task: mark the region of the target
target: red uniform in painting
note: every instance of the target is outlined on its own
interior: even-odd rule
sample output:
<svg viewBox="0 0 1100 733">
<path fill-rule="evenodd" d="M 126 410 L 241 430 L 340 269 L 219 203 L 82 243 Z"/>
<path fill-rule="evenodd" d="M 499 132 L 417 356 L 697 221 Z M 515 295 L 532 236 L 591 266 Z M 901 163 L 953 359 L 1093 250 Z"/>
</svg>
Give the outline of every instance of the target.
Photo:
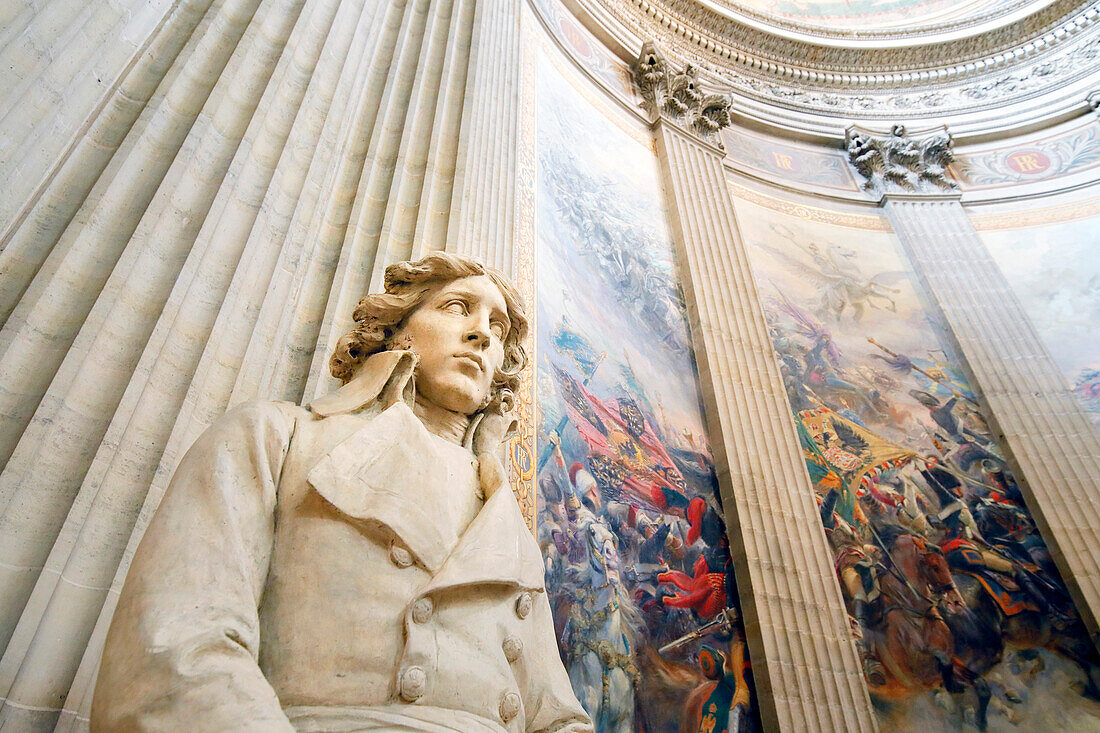
<svg viewBox="0 0 1100 733">
<path fill-rule="evenodd" d="M 680 608 L 691 608 L 701 617 L 709 620 L 726 608 L 725 575 L 720 572 L 711 572 L 704 557 L 700 556 L 696 561 L 694 567 L 694 578 L 678 571 L 663 572 L 658 578 L 659 583 L 671 583 L 688 593 L 665 597 L 662 601 L 666 606 Z"/>
</svg>

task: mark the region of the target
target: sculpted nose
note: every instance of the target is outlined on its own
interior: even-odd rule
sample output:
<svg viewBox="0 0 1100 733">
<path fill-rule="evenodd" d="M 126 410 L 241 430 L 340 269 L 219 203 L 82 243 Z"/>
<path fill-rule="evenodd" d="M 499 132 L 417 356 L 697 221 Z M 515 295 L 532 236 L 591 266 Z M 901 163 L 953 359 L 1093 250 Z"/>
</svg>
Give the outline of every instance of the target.
<svg viewBox="0 0 1100 733">
<path fill-rule="evenodd" d="M 466 334 L 465 338 L 467 342 L 478 344 L 484 347 L 488 345 L 490 338 L 491 331 L 488 317 L 484 315 L 473 319 L 469 329 Z"/>
</svg>

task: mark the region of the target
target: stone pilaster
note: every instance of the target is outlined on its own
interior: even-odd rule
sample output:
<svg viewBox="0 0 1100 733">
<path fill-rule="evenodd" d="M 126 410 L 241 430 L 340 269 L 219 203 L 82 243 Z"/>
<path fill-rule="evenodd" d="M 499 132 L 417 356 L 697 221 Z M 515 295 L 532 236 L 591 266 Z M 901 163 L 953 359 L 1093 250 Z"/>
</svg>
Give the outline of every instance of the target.
<svg viewBox="0 0 1100 733">
<path fill-rule="evenodd" d="M 1068 382 L 1050 357 L 1004 277 L 985 248 L 964 209 L 954 183 L 946 177 L 946 167 L 952 160 L 950 136 L 942 128 L 921 136 L 907 134 L 898 126 L 886 137 L 851 127 L 848 132 L 849 157 L 867 182 L 865 187 L 881 194 L 884 208 L 925 292 L 940 313 L 983 400 L 990 423 L 1003 445 L 1036 521 L 1094 639 L 1100 614 L 1100 494 L 1100 441 L 1070 391 Z"/>
<path fill-rule="evenodd" d="M 981 241 L 956 195 L 886 193 L 884 207 L 928 296 L 936 303 L 981 394 L 996 435 L 1010 451 L 1008 458 L 1033 515 L 1094 639 L 1100 614 L 1100 478 L 1100 441 L 1071 393 L 1066 379 L 1048 354 L 1011 289 Z"/>
<path fill-rule="evenodd" d="M 477 5 L 467 90 L 467 103 L 464 109 L 451 226 L 448 233 L 446 250 L 474 257 L 514 276 L 515 210 L 520 109 L 518 88 L 520 73 L 520 4 L 518 0 L 480 0 Z"/>
<path fill-rule="evenodd" d="M 430 249 L 441 249 L 446 239 L 477 0 L 238 0 L 135 3 L 90 0 L 89 7 L 174 6 L 162 24 L 134 42 L 144 49 L 68 152 L 36 170 L 49 175 L 39 194 L 14 196 L 12 221 L 0 196 L 0 424 L 0 641 L 0 730 L 84 730 L 102 644 L 129 561 L 179 459 L 198 433 L 230 405 L 259 396 L 299 401 L 322 389 L 329 346 L 346 329 L 352 306 L 390 262 Z M 80 65 L 79 48 L 58 43 L 54 64 Z M 0 141 L 23 135 L 11 115 L 0 118 Z M 0 170 L 33 173 L 0 154 Z M 127 49 L 101 48 L 105 57 Z"/>
<path fill-rule="evenodd" d="M 711 125 L 696 123 L 700 116 L 728 125 L 728 102 L 699 92 L 690 69 L 678 73 L 647 43 L 634 73 L 655 119 L 654 128 L 672 233 L 683 274 L 683 283 L 711 441 L 714 450 L 761 714 L 766 731 L 873 731 L 876 724 L 811 485 L 799 447 L 787 398 L 725 179 L 722 150 L 707 140 Z"/>
</svg>

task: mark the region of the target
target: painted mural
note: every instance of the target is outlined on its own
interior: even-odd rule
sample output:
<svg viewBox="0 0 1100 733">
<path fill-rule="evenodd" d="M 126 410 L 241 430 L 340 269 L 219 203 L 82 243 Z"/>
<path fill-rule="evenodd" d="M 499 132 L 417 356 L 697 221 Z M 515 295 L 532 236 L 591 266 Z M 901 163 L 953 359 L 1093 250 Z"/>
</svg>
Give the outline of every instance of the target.
<svg viewBox="0 0 1100 733">
<path fill-rule="evenodd" d="M 1018 218 L 1008 215 L 1004 223 L 1012 228 L 985 229 L 979 232 L 983 242 L 1008 281 L 1032 323 L 1036 325 L 1040 339 L 1066 377 L 1083 408 L 1100 432 L 1100 299 L 1100 251 L 1097 247 L 1097 232 L 1100 225 L 1100 215 L 1068 221 L 1054 221 L 1028 228 L 1018 228 Z"/>
<path fill-rule="evenodd" d="M 758 729 L 749 668 L 712 456 L 705 433 L 693 355 L 648 132 L 634 120 L 624 120 L 586 80 L 563 69 L 558 56 L 542 54 L 537 69 L 537 361 L 539 540 L 545 554 L 547 586 L 557 625 L 558 641 L 575 691 L 601 732 L 745 731 Z"/>
<path fill-rule="evenodd" d="M 745 130 L 729 127 L 721 132 L 728 159 L 740 166 L 744 166 L 776 177 L 784 181 L 793 181 L 852 191 L 860 190 L 843 152 L 805 145 L 795 144 L 768 136 L 751 133 Z"/>
<path fill-rule="evenodd" d="M 940 335 L 944 330 L 925 308 L 893 234 L 879 223 L 857 228 L 860 218 L 800 205 L 797 215 L 741 199 L 737 207 L 804 454 L 867 679 L 883 730 L 1049 730 L 1100 731 L 1098 658 L 963 373 Z"/>
<path fill-rule="evenodd" d="M 602 43 L 598 40 L 571 15 L 558 0 L 532 0 L 532 7 L 541 19 L 546 29 L 561 45 L 564 50 L 581 65 L 609 91 L 624 100 L 635 103 L 635 95 L 632 74 L 629 68 Z"/>
<path fill-rule="evenodd" d="M 1054 134 L 1015 143 L 1008 146 L 995 146 L 975 152 L 960 154 L 952 165 L 952 169 L 963 188 L 969 190 L 979 190 L 1052 179 L 1090 170 L 1100 165 L 1100 126 L 1086 118 L 1085 124 Z"/>
</svg>

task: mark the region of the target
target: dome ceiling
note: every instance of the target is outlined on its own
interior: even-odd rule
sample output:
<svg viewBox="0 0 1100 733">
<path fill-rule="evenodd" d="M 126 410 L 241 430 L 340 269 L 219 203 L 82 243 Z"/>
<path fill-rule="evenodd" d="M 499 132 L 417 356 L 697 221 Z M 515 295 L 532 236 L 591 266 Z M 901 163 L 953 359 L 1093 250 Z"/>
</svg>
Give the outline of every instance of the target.
<svg viewBox="0 0 1100 733">
<path fill-rule="evenodd" d="M 732 94 L 735 114 L 762 126 L 786 130 L 805 137 L 843 138 L 843 131 L 856 120 L 888 129 L 894 123 L 948 125 L 955 136 L 994 137 L 1081 113 L 1095 82 L 1100 56 L 1100 0 L 560 0 L 600 37 L 608 40 L 625 61 L 634 61 L 643 42 L 654 41 L 667 57 L 696 66 L 715 86 Z"/>
</svg>

